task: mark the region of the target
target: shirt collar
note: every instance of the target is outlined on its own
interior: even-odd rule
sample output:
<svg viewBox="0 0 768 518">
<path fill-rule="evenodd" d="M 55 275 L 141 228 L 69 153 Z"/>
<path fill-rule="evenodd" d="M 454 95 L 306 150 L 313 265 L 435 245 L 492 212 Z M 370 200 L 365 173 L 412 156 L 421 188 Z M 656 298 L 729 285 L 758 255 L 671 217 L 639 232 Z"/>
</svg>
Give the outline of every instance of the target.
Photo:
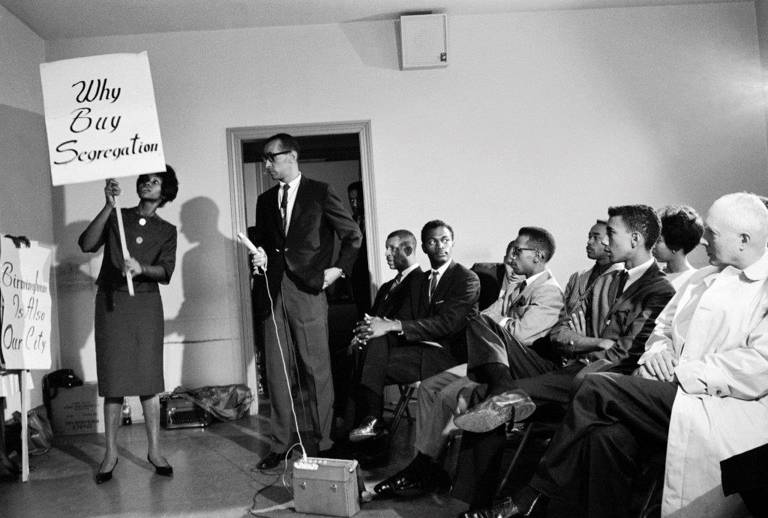
<svg viewBox="0 0 768 518">
<path fill-rule="evenodd" d="M 630 269 L 625 269 L 627 272 L 627 280 L 624 287 L 624 290 L 637 280 L 654 264 L 655 260 L 652 256 L 648 261 L 645 262 Z"/>
<path fill-rule="evenodd" d="M 290 188 L 288 192 L 293 191 L 295 192 L 295 187 L 297 187 L 300 181 L 302 176 L 301 172 L 300 171 L 296 178 L 289 182 L 287 182 Z M 280 181 L 279 183 L 281 188 L 287 183 L 286 182 Z"/>
<path fill-rule="evenodd" d="M 448 268 L 452 262 L 452 259 L 449 259 L 446 263 L 436 269 L 432 268 L 431 267 L 431 271 L 437 271 L 438 278 L 442 276 Z"/>
<path fill-rule="evenodd" d="M 401 281 L 403 279 L 409 274 L 417 268 L 420 267 L 418 263 L 412 265 L 400 272 L 401 277 Z"/>
<path fill-rule="evenodd" d="M 546 269 L 529 277 L 523 280 L 526 282 L 526 286 L 529 286 L 533 284 L 538 279 L 548 272 Z"/>
<path fill-rule="evenodd" d="M 751 281 L 760 281 L 768 278 L 768 249 L 762 256 L 756 261 L 739 272 L 747 279 Z M 729 270 L 738 270 L 732 266 L 728 266 L 722 271 Z"/>
</svg>

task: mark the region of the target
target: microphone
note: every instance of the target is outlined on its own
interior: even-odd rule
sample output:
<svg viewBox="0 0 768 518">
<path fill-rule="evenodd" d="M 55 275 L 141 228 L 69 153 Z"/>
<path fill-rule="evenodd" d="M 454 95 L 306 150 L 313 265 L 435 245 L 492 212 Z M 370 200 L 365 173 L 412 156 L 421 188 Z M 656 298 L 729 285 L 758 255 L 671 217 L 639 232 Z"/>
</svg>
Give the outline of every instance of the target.
<svg viewBox="0 0 768 518">
<path fill-rule="evenodd" d="M 244 233 L 238 231 L 237 236 L 238 240 L 249 250 L 249 252 L 255 255 L 261 255 L 262 253 L 248 238 Z M 264 267 L 259 267 L 259 269 L 263 274 L 266 270 L 266 266 L 262 266 Z"/>
</svg>

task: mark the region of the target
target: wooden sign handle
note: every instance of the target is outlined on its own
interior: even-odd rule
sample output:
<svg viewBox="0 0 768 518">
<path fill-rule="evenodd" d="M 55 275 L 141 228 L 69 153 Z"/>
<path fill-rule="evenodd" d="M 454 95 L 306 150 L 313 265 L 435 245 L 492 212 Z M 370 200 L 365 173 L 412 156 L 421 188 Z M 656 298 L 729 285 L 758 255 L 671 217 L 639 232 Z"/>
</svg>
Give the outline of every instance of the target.
<svg viewBox="0 0 768 518">
<path fill-rule="evenodd" d="M 122 216 L 117 197 L 115 197 L 115 207 L 121 245 L 124 260 L 130 257 L 130 255 L 127 246 Z M 129 295 L 134 297 L 134 289 L 132 279 L 132 274 L 127 271 L 125 272 Z"/>
</svg>

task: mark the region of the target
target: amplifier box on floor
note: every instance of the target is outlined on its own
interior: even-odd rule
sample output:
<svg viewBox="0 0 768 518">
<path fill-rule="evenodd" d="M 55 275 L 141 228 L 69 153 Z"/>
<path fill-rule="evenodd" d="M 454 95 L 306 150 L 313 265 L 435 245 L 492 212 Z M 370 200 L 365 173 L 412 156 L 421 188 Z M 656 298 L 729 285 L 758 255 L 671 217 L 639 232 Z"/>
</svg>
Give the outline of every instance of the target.
<svg viewBox="0 0 768 518">
<path fill-rule="evenodd" d="M 311 458 L 297 460 L 293 465 L 293 479 L 294 501 L 296 511 L 301 513 L 316 514 L 343 517 L 350 517 L 360 511 L 357 475 L 357 461 L 351 460 Z"/>
</svg>

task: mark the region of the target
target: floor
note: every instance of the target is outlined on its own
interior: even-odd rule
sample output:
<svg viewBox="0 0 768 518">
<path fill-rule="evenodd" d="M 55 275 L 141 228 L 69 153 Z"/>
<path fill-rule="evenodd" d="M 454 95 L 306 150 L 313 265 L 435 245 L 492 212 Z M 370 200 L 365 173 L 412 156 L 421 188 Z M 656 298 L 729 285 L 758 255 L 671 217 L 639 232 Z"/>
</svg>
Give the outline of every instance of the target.
<svg viewBox="0 0 768 518">
<path fill-rule="evenodd" d="M 163 430 L 162 439 L 166 456 L 174 468 L 174 478 L 157 477 L 146 459 L 146 441 L 143 424 L 122 427 L 119 434 L 120 458 L 112 481 L 96 486 L 93 478 L 103 454 L 103 436 L 94 434 L 55 437 L 52 449 L 44 455 L 32 457 L 29 482 L 0 482 L 0 517 L 136 517 L 147 516 L 170 517 L 253 517 L 285 517 L 314 516 L 295 512 L 292 508 L 257 512 L 292 500 L 291 492 L 283 487 L 283 469 L 268 473 L 257 472 L 254 467 L 270 448 L 264 434 L 268 429 L 268 420 L 259 414 L 233 422 L 217 422 L 205 429 Z M 356 516 L 360 518 L 454 517 L 467 506 L 445 495 L 434 494 L 411 500 L 390 500 L 366 502 Z M 393 456 L 388 466 L 363 472 L 367 489 L 409 462 L 413 454 L 410 447 L 413 428 L 411 423 L 404 421 L 393 441 Z"/>
</svg>

